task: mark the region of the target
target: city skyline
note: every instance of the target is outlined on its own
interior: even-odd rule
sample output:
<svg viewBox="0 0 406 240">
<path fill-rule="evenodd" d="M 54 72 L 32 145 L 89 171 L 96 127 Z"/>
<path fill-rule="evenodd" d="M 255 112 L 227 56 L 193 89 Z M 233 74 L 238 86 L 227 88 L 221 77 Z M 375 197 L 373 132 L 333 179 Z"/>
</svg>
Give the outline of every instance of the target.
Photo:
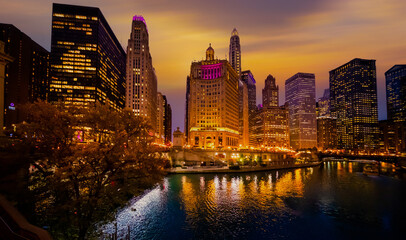
<svg viewBox="0 0 406 240">
<path fill-rule="evenodd" d="M 184 100 L 185 80 L 190 64 L 197 57 L 203 55 L 204 48 L 211 42 L 216 51 L 216 56 L 221 59 L 228 58 L 228 46 L 230 33 L 234 27 L 240 34 L 242 61 L 242 70 L 250 69 L 258 82 L 257 91 L 257 103 L 262 97 L 259 91 L 263 88 L 264 80 L 269 73 L 275 76 L 277 85 L 281 87 L 280 105 L 284 103 L 284 81 L 293 74 L 300 71 L 316 73 L 316 98 L 322 97 L 324 89 L 328 87 L 328 72 L 343 63 L 357 57 L 377 60 L 378 105 L 379 119 L 386 119 L 385 80 L 384 73 L 394 65 L 406 63 L 406 57 L 400 54 L 406 47 L 402 42 L 406 33 L 397 30 L 403 26 L 401 13 L 406 7 L 406 3 L 397 0 L 387 1 L 372 1 L 346 1 L 336 5 L 331 1 L 288 1 L 284 3 L 272 2 L 251 4 L 242 2 L 233 6 L 233 12 L 215 15 L 230 6 L 224 3 L 213 5 L 206 2 L 154 2 L 150 3 L 125 1 L 117 3 L 101 3 L 97 1 L 67 1 L 66 3 L 100 8 L 109 22 L 123 48 L 125 49 L 133 14 L 143 15 L 148 23 L 151 53 L 160 83 L 158 90 L 165 92 L 174 111 L 173 130 L 178 126 L 183 130 Z M 15 1 L 0 11 L 0 22 L 13 24 L 46 49 L 50 51 L 51 31 L 51 20 L 49 16 L 53 1 Z M 211 10 L 210 18 L 204 18 L 205 10 Z M 182 46 L 186 50 L 179 51 L 176 46 Z M 24 11 L 25 7 L 31 10 Z"/>
</svg>

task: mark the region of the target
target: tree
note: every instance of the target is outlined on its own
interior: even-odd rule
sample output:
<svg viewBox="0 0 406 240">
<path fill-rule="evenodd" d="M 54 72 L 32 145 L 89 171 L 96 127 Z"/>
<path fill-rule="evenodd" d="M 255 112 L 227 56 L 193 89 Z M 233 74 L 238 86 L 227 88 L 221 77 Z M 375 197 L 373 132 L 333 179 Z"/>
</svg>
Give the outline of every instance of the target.
<svg viewBox="0 0 406 240">
<path fill-rule="evenodd" d="M 86 108 L 71 107 L 67 108 L 59 104 L 54 105 L 41 101 L 26 105 L 25 109 L 28 115 L 28 121 L 17 126 L 17 134 L 25 145 L 29 146 L 31 156 L 36 156 L 33 164 L 36 170 L 30 177 L 30 188 L 34 193 L 37 213 L 40 217 L 40 223 L 51 226 L 50 231 L 56 238 L 77 239 L 85 239 L 94 222 L 108 219 L 112 215 L 113 210 L 122 205 L 131 197 L 156 183 L 163 178 L 166 161 L 161 156 L 159 148 L 152 143 L 154 139 L 150 127 L 145 119 L 135 116 L 131 110 L 125 109 L 119 112 L 99 103 Z"/>
</svg>

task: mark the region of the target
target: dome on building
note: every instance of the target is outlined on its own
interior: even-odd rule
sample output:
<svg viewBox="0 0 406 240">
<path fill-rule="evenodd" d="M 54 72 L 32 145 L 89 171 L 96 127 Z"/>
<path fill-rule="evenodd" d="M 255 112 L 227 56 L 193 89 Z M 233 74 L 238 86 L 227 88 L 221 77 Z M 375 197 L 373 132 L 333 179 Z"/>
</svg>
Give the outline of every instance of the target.
<svg viewBox="0 0 406 240">
<path fill-rule="evenodd" d="M 234 28 L 231 34 L 233 36 L 238 36 L 239 35 L 237 30 L 235 29 L 237 28 Z"/>
<path fill-rule="evenodd" d="M 209 46 L 206 51 L 206 60 L 214 60 L 214 50 L 211 46 L 211 42 L 209 45 Z"/>
</svg>

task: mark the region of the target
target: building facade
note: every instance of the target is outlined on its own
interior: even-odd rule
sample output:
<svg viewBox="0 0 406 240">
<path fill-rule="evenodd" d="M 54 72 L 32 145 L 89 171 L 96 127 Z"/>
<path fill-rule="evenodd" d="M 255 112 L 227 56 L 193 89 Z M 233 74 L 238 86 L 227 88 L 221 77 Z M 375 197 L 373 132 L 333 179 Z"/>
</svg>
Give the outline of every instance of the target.
<svg viewBox="0 0 406 240">
<path fill-rule="evenodd" d="M 46 100 L 48 87 L 49 73 L 49 52 L 35 42 L 25 34 L 11 24 L 0 24 L 0 40 L 4 42 L 4 51 L 15 60 L 8 64 L 6 68 L 4 96 L 5 105 L 2 109 L 4 114 L 5 126 L 9 127 L 25 120 L 25 115 L 20 108 L 23 104 L 37 100 Z"/>
<path fill-rule="evenodd" d="M 49 87 L 49 101 L 53 102 L 62 101 L 65 105 L 86 106 L 97 101 L 108 105 L 117 110 L 124 108 L 125 104 L 125 80 L 126 54 L 100 10 L 99 8 L 59 4 L 53 3 L 52 26 L 51 51 L 50 70 L 51 68 L 51 77 Z"/>
<path fill-rule="evenodd" d="M 377 93 L 375 60 L 367 60 L 357 58 L 331 71 L 330 72 L 330 89 L 331 113 L 333 117 L 337 119 L 337 148 L 358 151 L 370 151 L 377 148 L 378 132 L 378 124 Z"/>
<path fill-rule="evenodd" d="M 248 125 L 249 131 L 249 142 L 250 146 L 254 146 L 256 143 L 256 138 L 254 137 L 255 119 L 257 111 L 256 98 L 256 82 L 254 77 L 250 70 L 246 70 L 241 73 L 241 78 L 240 76 L 241 81 L 245 83 L 247 87 L 248 97 L 248 115 L 249 127 Z"/>
<path fill-rule="evenodd" d="M 256 141 L 256 147 L 261 148 L 263 147 L 268 148 L 290 148 L 289 127 L 289 114 L 288 110 L 283 106 L 277 107 L 266 107 L 258 108 L 258 110 L 255 123 L 257 124 L 255 133 Z"/>
<path fill-rule="evenodd" d="M 157 121 L 156 130 L 157 142 L 160 143 L 164 143 L 165 133 L 164 121 L 164 117 L 166 113 L 165 110 L 167 109 L 165 108 L 166 102 L 166 97 L 164 100 L 164 96 L 159 92 L 157 94 L 157 115 L 156 113 L 157 118 L 156 123 Z"/>
<path fill-rule="evenodd" d="M 337 134 L 336 118 L 331 116 L 330 107 L 330 93 L 329 89 L 325 89 L 323 96 L 318 100 L 317 105 L 317 147 L 321 150 L 334 149 L 336 148 Z"/>
<path fill-rule="evenodd" d="M 240 80 L 239 81 L 239 129 L 240 141 L 239 146 L 242 148 L 249 148 L 249 118 L 248 97 L 248 88 L 246 83 Z"/>
<path fill-rule="evenodd" d="M 241 75 L 241 50 L 240 41 L 238 33 L 238 31 L 234 28 L 231 34 L 229 48 L 229 60 L 231 65 L 236 72 L 240 75 Z"/>
<path fill-rule="evenodd" d="M 271 75 L 269 74 L 265 81 L 265 86 L 263 90 L 262 91 L 262 95 L 263 103 L 262 103 L 264 108 L 271 107 L 278 107 L 279 105 L 279 88 L 276 84 L 276 82 L 275 78 Z"/>
<path fill-rule="evenodd" d="M 152 59 L 149 48 L 149 35 L 145 19 L 141 16 L 134 15 L 132 22 L 131 33 L 127 48 L 127 64 L 126 81 L 127 85 L 126 102 L 126 107 L 131 108 L 137 116 L 141 116 L 147 118 L 155 131 L 157 128 L 157 79 L 152 63 Z"/>
<path fill-rule="evenodd" d="M 387 109 L 387 119 L 396 122 L 406 122 L 406 64 L 402 65 L 395 65 L 385 73 L 386 81 L 386 87 Z"/>
<path fill-rule="evenodd" d="M 4 109 L 4 99 L 5 101 L 4 93 L 4 89 L 6 73 L 5 74 L 7 64 L 8 64 L 14 60 L 12 57 L 5 53 L 4 48 L 5 44 L 4 42 L 0 40 L 0 109 Z M 0 136 L 4 135 L 3 131 L 4 123 L 4 115 L 0 113 Z"/>
<path fill-rule="evenodd" d="M 210 46 L 206 51 L 206 60 L 198 62 L 193 62 L 191 66 L 189 93 L 187 101 L 188 115 L 188 144 L 193 147 L 205 149 L 226 148 L 237 148 L 239 143 L 239 121 L 238 74 L 231 66 L 227 60 L 219 60 L 214 58 L 214 49 Z"/>
<path fill-rule="evenodd" d="M 316 112 L 315 89 L 315 75 L 308 73 L 298 73 L 285 81 L 285 96 L 289 111 L 290 144 L 293 149 L 299 149 L 312 148 L 317 146 L 317 135 Z"/>
<path fill-rule="evenodd" d="M 164 143 L 168 145 L 169 144 L 171 144 L 172 140 L 172 111 L 171 106 L 168 102 L 166 96 L 164 96 L 165 108 L 164 123 Z"/>
<path fill-rule="evenodd" d="M 382 120 L 378 122 L 380 131 L 379 138 L 379 149 L 381 153 L 390 154 L 395 154 L 399 155 L 406 152 L 406 123 L 398 121 L 397 123 L 392 120 Z"/>
</svg>

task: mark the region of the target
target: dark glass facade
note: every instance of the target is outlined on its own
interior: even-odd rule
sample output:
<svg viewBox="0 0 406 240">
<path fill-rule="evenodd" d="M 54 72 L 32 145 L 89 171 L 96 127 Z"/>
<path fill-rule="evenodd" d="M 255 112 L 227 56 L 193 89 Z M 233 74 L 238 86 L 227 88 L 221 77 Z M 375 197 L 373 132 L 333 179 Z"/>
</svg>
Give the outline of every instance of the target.
<svg viewBox="0 0 406 240">
<path fill-rule="evenodd" d="M 25 118 L 24 114 L 20 109 L 21 105 L 38 100 L 47 100 L 47 94 L 49 75 L 49 52 L 35 42 L 29 37 L 14 26 L 10 24 L 0 24 L 0 40 L 5 43 L 5 53 L 11 56 L 15 60 L 6 66 L 5 89 L 5 109 L 3 110 L 5 119 L 5 126 L 9 127 L 14 124 L 22 122 Z"/>
<path fill-rule="evenodd" d="M 249 142 L 250 146 L 254 146 L 256 143 L 256 139 L 254 136 L 255 118 L 257 110 L 256 99 L 256 82 L 254 77 L 250 70 L 246 70 L 241 73 L 241 81 L 242 81 L 247 85 L 248 93 L 248 108 L 249 130 Z"/>
<path fill-rule="evenodd" d="M 53 4 L 52 25 L 51 54 L 51 73 L 49 101 L 62 101 L 68 105 L 74 105 L 85 106 L 97 101 L 107 104 L 118 110 L 124 108 L 125 102 L 125 83 L 126 55 L 122 47 L 115 36 L 101 12 L 98 8 L 58 4 Z"/>
<path fill-rule="evenodd" d="M 406 122 L 406 65 L 395 65 L 385 73 L 386 81 L 386 86 L 387 108 L 387 119 L 396 122 Z"/>
<path fill-rule="evenodd" d="M 330 72 L 330 95 L 331 113 L 334 118 L 337 118 L 337 140 L 338 148 L 358 151 L 359 150 L 372 150 L 377 148 L 378 132 L 379 134 L 378 125 L 377 92 L 375 60 L 367 60 L 357 58 L 331 71 Z"/>
</svg>

